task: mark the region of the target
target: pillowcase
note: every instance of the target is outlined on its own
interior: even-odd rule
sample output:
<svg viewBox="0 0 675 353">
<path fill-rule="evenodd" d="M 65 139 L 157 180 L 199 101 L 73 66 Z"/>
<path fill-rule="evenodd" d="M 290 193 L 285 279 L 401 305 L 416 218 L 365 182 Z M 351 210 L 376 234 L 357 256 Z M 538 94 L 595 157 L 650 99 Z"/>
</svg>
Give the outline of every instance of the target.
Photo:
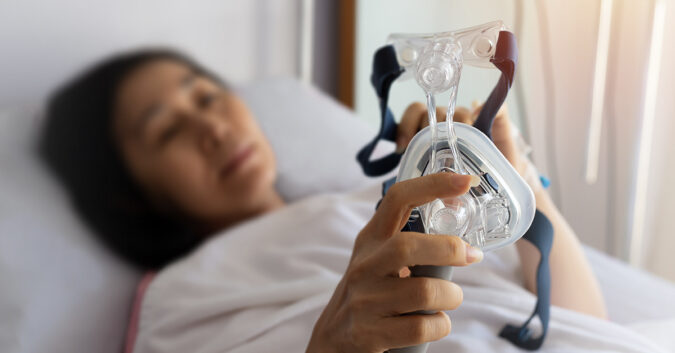
<svg viewBox="0 0 675 353">
<path fill-rule="evenodd" d="M 119 352 L 132 291 L 138 275 L 130 268 L 112 256 L 98 244 L 71 208 L 65 193 L 32 154 L 30 147 L 38 126 L 37 109 L 23 108 L 0 113 L 0 216 L 0 318 L 0 351 L 7 352 Z"/>
<path fill-rule="evenodd" d="M 244 100 L 253 112 L 276 153 L 278 168 L 278 177 L 277 188 L 287 201 L 293 201 L 316 193 L 350 191 L 357 187 L 384 180 L 393 173 L 377 178 L 366 177 L 356 159 L 357 152 L 376 135 L 377 129 L 358 117 L 351 111 L 316 89 L 297 80 L 285 79 L 275 79 L 242 86 L 235 89 Z M 383 142 L 374 151 L 374 159 L 394 149 L 394 143 Z"/>
</svg>

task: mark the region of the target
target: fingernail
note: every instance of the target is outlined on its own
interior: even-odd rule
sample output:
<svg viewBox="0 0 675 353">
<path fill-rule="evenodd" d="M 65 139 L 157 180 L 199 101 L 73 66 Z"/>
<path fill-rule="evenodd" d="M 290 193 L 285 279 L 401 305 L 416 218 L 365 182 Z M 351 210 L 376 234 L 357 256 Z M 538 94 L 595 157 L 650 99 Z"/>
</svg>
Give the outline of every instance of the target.
<svg viewBox="0 0 675 353">
<path fill-rule="evenodd" d="M 453 184 L 457 184 L 458 186 L 462 185 L 466 185 L 468 182 L 470 185 L 473 181 L 472 176 L 461 174 L 452 174 L 451 177 Z"/>
<path fill-rule="evenodd" d="M 479 185 L 481 180 L 479 176 L 475 175 L 453 174 L 451 177 L 453 183 L 460 185 L 466 184 L 468 182 L 469 186 L 471 187 L 475 187 Z"/>
<path fill-rule="evenodd" d="M 482 251 L 480 249 L 473 247 L 467 243 L 466 244 L 466 259 L 467 263 L 474 263 L 482 261 L 484 255 Z"/>
<path fill-rule="evenodd" d="M 481 181 L 480 177 L 476 175 L 470 175 L 471 179 L 470 181 L 470 185 L 471 187 L 475 187 L 480 185 L 480 181 Z"/>
</svg>

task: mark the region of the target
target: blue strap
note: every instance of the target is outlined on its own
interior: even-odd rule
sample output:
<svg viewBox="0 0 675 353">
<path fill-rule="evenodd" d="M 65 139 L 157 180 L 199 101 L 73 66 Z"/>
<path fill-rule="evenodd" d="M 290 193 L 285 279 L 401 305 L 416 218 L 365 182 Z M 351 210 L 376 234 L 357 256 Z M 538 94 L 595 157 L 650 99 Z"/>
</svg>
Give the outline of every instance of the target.
<svg viewBox="0 0 675 353">
<path fill-rule="evenodd" d="M 499 335 L 508 340 L 518 347 L 529 350 L 536 350 L 540 348 L 546 335 L 548 327 L 550 308 L 550 287 L 551 283 L 549 263 L 549 255 L 552 247 L 553 239 L 553 228 L 551 223 L 545 215 L 537 210 L 532 224 L 524 236 L 524 238 L 533 244 L 539 250 L 541 257 L 537 270 L 536 278 L 537 300 L 534 312 L 522 326 L 506 325 L 502 330 Z M 542 328 L 541 335 L 537 338 L 531 337 L 531 331 L 528 326 L 534 316 L 538 316 L 541 322 Z"/>
<path fill-rule="evenodd" d="M 377 136 L 369 143 L 360 150 L 357 155 L 357 159 L 366 175 L 371 176 L 378 176 L 383 175 L 392 170 L 397 166 L 400 161 L 402 154 L 398 154 L 394 152 L 377 160 L 370 161 L 370 157 L 380 139 L 384 139 L 390 141 L 395 141 L 397 129 L 397 125 L 391 111 L 388 107 L 388 102 L 389 92 L 391 85 L 404 71 L 398 63 L 393 46 L 388 45 L 379 49 L 375 54 L 373 64 L 373 72 L 371 78 L 371 82 L 379 99 L 381 115 L 381 125 Z"/>
<path fill-rule="evenodd" d="M 379 207 L 383 199 L 390 187 L 396 183 L 396 176 L 389 178 L 382 183 L 382 197 L 377 203 L 375 209 L 377 210 Z"/>
<path fill-rule="evenodd" d="M 522 326 L 506 325 L 499 335 L 521 348 L 535 351 L 542 345 L 548 329 L 550 302 L 550 272 L 548 258 L 552 244 L 553 228 L 549 220 L 543 213 L 536 211 L 533 223 L 524 237 L 540 251 L 541 257 L 536 276 L 538 297 L 534 312 Z M 394 80 L 402 74 L 403 70 L 398 64 L 394 48 L 390 45 L 379 49 L 375 55 L 371 80 L 379 99 L 382 123 L 378 135 L 358 153 L 357 158 L 367 176 L 383 175 L 392 170 L 398 165 L 401 155 L 393 153 L 374 161 L 369 160 L 377 142 L 381 139 L 395 141 L 397 125 L 387 104 L 390 87 Z M 502 73 L 498 82 L 485 103 L 476 121 L 474 126 L 491 138 L 491 130 L 494 119 L 504 101 L 513 82 L 518 53 L 515 37 L 511 32 L 501 31 L 498 40 L 495 56 L 491 61 Z M 532 338 L 528 326 L 534 316 L 538 316 L 542 324 L 542 334 L 537 338 Z M 405 226 L 404 230 L 424 231 L 419 219 Z M 383 196 L 395 181 L 395 177 L 383 183 Z"/>
<path fill-rule="evenodd" d="M 396 178 L 395 176 L 383 182 L 382 193 L 382 198 L 386 194 L 389 188 L 396 183 Z"/>
</svg>

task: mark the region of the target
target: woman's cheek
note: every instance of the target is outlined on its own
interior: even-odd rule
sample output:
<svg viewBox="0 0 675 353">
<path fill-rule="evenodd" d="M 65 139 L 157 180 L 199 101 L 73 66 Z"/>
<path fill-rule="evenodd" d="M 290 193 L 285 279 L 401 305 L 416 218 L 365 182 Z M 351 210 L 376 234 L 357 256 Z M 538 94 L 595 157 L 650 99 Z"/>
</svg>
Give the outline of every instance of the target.
<svg viewBox="0 0 675 353">
<path fill-rule="evenodd" d="M 181 195 L 181 199 L 191 198 L 195 196 L 201 197 L 208 194 L 208 189 L 213 183 L 208 177 L 207 170 L 200 159 L 188 153 L 177 151 L 167 154 L 162 160 L 162 168 L 160 168 L 166 183 L 167 191 L 172 194 L 177 194 Z"/>
</svg>

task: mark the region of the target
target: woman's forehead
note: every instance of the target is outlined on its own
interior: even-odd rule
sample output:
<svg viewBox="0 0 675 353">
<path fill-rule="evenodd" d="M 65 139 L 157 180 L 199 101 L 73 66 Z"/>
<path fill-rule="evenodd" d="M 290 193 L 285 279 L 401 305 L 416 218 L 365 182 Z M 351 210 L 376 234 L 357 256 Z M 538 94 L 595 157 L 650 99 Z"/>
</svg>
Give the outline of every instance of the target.
<svg viewBox="0 0 675 353">
<path fill-rule="evenodd" d="M 172 59 L 155 59 L 141 65 L 130 72 L 121 82 L 118 88 L 115 106 L 115 115 L 124 130 L 131 127 L 150 112 L 149 111 L 173 91 L 179 89 L 181 81 L 194 72 L 187 65 Z"/>
</svg>

